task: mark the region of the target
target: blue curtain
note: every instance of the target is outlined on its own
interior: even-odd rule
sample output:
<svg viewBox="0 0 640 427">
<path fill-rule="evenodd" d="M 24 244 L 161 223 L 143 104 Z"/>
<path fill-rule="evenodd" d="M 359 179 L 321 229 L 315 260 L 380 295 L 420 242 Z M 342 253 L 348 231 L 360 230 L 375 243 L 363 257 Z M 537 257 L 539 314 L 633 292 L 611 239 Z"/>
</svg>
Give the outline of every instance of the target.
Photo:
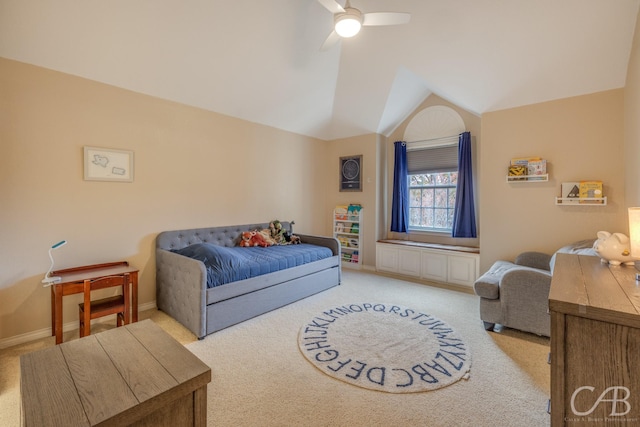
<svg viewBox="0 0 640 427">
<path fill-rule="evenodd" d="M 452 237 L 469 238 L 473 238 L 477 237 L 475 215 L 473 188 L 472 167 L 471 141 L 470 132 L 465 132 L 459 135 L 458 154 L 458 180 L 457 184 L 454 217 L 452 229 Z"/>
<path fill-rule="evenodd" d="M 409 206 L 408 202 L 409 198 L 408 189 L 408 173 L 407 166 L 406 143 L 401 141 L 395 142 L 395 152 L 394 175 L 391 220 L 391 231 L 396 232 L 407 232 L 409 212 Z"/>
</svg>

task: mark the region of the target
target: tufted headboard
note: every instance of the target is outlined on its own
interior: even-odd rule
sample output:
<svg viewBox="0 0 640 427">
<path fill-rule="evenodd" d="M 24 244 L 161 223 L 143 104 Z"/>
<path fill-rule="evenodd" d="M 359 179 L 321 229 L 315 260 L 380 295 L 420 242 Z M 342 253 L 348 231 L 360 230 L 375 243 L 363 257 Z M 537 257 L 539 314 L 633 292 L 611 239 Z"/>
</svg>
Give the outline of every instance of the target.
<svg viewBox="0 0 640 427">
<path fill-rule="evenodd" d="M 170 231 L 160 232 L 156 239 L 156 249 L 172 250 L 181 249 L 196 243 L 210 243 L 221 246 L 230 247 L 236 246 L 239 238 L 242 232 L 258 229 L 268 228 L 269 223 L 255 224 L 226 226 Z M 284 229 L 291 231 L 291 222 L 281 222 Z"/>
</svg>

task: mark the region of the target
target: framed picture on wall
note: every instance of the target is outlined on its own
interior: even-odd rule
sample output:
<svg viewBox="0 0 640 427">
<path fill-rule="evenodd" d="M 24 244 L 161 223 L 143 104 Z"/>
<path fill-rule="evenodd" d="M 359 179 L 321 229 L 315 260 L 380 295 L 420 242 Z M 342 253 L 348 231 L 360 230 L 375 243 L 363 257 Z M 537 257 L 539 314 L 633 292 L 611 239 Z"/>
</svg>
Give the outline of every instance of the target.
<svg viewBox="0 0 640 427">
<path fill-rule="evenodd" d="M 340 181 L 339 190 L 343 192 L 349 191 L 362 192 L 362 155 L 358 155 L 356 156 L 340 157 Z"/>
<path fill-rule="evenodd" d="M 93 181 L 110 181 L 133 182 L 134 152 L 127 150 L 121 150 L 84 146 L 84 180 Z"/>
</svg>

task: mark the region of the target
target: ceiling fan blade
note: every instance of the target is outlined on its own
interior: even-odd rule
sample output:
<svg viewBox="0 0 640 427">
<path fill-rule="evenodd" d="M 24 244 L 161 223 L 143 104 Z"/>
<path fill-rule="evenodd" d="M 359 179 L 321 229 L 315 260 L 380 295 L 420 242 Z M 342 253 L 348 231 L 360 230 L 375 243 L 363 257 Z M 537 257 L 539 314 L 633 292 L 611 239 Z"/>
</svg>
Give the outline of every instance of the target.
<svg viewBox="0 0 640 427">
<path fill-rule="evenodd" d="M 317 1 L 333 14 L 340 13 L 344 13 L 345 9 L 339 4 L 334 0 L 319 0 Z"/>
<path fill-rule="evenodd" d="M 324 51 L 329 50 L 330 48 L 334 46 L 340 41 L 341 37 L 337 34 L 335 30 L 329 34 L 329 35 L 319 50 Z"/>
<path fill-rule="evenodd" d="M 372 13 L 365 13 L 363 16 L 363 26 L 374 26 L 393 25 L 404 24 L 408 23 L 410 19 L 410 13 L 394 12 L 374 12 Z"/>
</svg>

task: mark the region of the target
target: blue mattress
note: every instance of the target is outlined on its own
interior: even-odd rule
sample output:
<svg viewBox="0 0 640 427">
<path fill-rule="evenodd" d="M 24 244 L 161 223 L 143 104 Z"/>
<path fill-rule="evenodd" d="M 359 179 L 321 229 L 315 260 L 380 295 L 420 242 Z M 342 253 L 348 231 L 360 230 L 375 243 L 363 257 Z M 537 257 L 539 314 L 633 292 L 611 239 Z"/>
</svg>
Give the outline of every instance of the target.
<svg viewBox="0 0 640 427">
<path fill-rule="evenodd" d="M 272 246 L 267 248 L 261 247 L 226 247 L 205 243 L 197 243 L 184 248 L 171 251 L 185 256 L 202 261 L 205 265 L 207 272 L 207 287 L 211 288 L 229 283 L 262 275 L 328 258 L 333 255 L 331 249 L 320 246 L 308 244 L 286 245 Z"/>
</svg>

